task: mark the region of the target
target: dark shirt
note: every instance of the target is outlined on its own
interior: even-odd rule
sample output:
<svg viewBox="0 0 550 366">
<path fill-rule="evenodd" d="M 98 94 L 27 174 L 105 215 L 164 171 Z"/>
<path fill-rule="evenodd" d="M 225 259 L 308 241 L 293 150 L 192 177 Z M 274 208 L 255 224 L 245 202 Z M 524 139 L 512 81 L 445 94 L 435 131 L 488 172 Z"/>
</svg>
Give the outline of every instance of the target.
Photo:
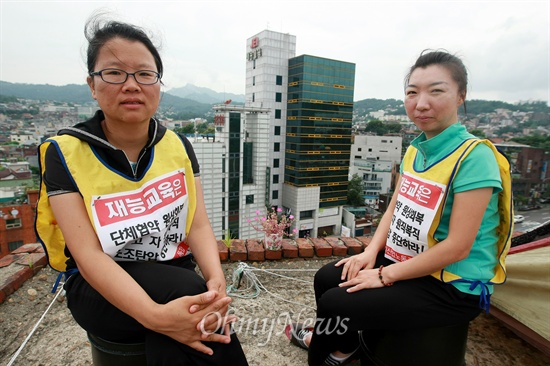
<svg viewBox="0 0 550 366">
<path fill-rule="evenodd" d="M 101 126 L 104 117 L 103 112 L 99 110 L 92 118 L 84 122 L 78 124 L 71 128 L 59 130 L 58 135 L 69 134 L 89 143 L 89 144 L 99 157 L 111 168 L 129 177 L 134 177 L 139 178 L 143 175 L 151 157 L 151 153 L 155 144 L 160 141 L 166 132 L 166 128 L 162 126 L 154 119 L 151 120 L 149 128 L 149 141 L 140 153 L 140 157 L 134 172 L 130 163 L 125 154 L 122 150 L 116 148 L 108 142 Z M 43 177 L 44 182 L 48 195 L 52 195 L 71 192 L 79 192 L 63 163 L 61 158 L 55 146 L 52 143 L 47 150 L 45 158 L 45 171 Z M 184 136 L 178 134 L 184 144 L 188 156 L 191 162 L 194 176 L 200 175 L 200 167 L 190 141 Z"/>
</svg>

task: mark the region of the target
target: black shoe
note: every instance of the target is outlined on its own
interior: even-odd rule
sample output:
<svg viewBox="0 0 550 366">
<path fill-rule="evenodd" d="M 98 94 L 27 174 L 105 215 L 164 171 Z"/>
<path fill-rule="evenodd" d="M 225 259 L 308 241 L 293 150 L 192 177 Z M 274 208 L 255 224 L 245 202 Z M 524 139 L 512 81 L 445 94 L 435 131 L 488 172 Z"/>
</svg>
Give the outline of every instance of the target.
<svg viewBox="0 0 550 366">
<path fill-rule="evenodd" d="M 308 334 L 313 332 L 313 327 L 306 327 L 301 323 L 294 323 L 286 325 L 285 332 L 286 336 L 290 339 L 291 343 L 297 346 L 306 350 L 309 348 L 305 343 L 305 338 Z"/>
</svg>

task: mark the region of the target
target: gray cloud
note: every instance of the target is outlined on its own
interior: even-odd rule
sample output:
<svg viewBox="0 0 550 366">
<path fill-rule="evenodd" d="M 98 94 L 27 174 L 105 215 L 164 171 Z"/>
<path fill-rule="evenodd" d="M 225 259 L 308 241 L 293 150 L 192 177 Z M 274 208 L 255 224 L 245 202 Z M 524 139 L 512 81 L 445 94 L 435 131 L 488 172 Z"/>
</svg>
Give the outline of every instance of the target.
<svg viewBox="0 0 550 366">
<path fill-rule="evenodd" d="M 207 1 L 123 2 L 46 1 L 26 2 L 1 2 L 1 37 L 0 81 L 61 85 L 85 82 L 83 25 L 93 10 L 103 7 L 113 12 L 116 18 L 132 22 L 152 30 L 162 47 L 162 54 L 166 63 L 165 81 L 167 88 L 183 86 L 187 83 L 233 93 L 244 93 L 246 39 L 267 28 L 297 36 L 297 54 L 309 54 L 357 63 L 355 99 L 374 98 L 402 98 L 402 81 L 408 67 L 424 48 L 445 48 L 462 56 L 470 72 L 470 98 L 503 100 L 511 102 L 535 99 L 549 101 L 550 78 L 549 71 L 549 17 L 550 3 L 546 1 L 367 1 L 363 0 L 323 1 Z"/>
</svg>

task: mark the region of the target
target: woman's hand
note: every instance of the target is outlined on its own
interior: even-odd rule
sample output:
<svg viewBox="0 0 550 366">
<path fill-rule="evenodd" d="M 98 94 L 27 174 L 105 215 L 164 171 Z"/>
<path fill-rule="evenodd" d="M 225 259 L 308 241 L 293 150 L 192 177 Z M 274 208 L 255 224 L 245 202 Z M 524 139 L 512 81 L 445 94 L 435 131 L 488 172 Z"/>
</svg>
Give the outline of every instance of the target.
<svg viewBox="0 0 550 366">
<path fill-rule="evenodd" d="M 341 280 L 351 280 L 357 276 L 362 269 L 369 269 L 373 268 L 376 260 L 377 253 L 368 249 L 368 246 L 362 253 L 349 257 L 342 259 L 334 265 L 337 267 L 344 265 L 341 276 Z"/>
<path fill-rule="evenodd" d="M 339 287 L 349 287 L 346 291 L 350 293 L 356 292 L 364 289 L 379 288 L 384 286 L 380 280 L 377 269 L 364 269 L 359 271 L 357 275 L 353 277 L 353 278 L 339 284 Z"/>
<path fill-rule="evenodd" d="M 231 323 L 237 322 L 237 316 L 229 314 L 229 305 L 219 310 L 219 312 L 215 314 L 211 314 L 204 318 L 202 322 L 197 325 L 197 330 L 203 330 L 203 338 L 205 338 L 209 333 L 218 331 L 221 323 L 223 327 L 223 334 L 228 335 L 230 334 L 230 329 Z M 215 278 L 210 280 L 206 283 L 209 291 L 214 291 L 218 294 L 217 298 L 222 298 L 227 297 L 226 288 L 226 283 L 225 278 L 221 278 L 217 279 Z M 199 309 L 200 305 L 193 305 L 190 310 L 192 314 Z M 223 320 L 222 324 L 219 320 Z"/>
<path fill-rule="evenodd" d="M 182 297 L 171 301 L 163 305 L 159 305 L 159 312 L 156 318 L 163 324 L 154 326 L 146 326 L 150 329 L 168 336 L 199 351 L 209 355 L 213 354 L 212 349 L 203 344 L 202 341 L 225 343 L 229 343 L 230 339 L 229 334 L 220 334 L 209 331 L 207 327 L 200 325 L 205 323 L 207 318 L 210 323 L 214 316 L 217 325 L 214 329 L 225 327 L 227 321 L 226 317 L 222 314 L 223 309 L 227 308 L 232 299 L 226 296 L 221 297 L 214 291 L 208 291 L 199 295 Z"/>
</svg>

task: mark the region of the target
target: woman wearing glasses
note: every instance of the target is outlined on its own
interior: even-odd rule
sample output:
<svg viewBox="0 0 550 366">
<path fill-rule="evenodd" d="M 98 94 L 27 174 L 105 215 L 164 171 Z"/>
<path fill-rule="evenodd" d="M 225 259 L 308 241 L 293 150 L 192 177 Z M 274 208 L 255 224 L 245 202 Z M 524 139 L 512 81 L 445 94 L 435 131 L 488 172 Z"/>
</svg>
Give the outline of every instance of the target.
<svg viewBox="0 0 550 366">
<path fill-rule="evenodd" d="M 37 222 L 37 231 L 47 250 L 51 266 L 70 277 L 65 284 L 68 306 L 77 322 L 89 333 L 109 341 L 126 343 L 145 342 L 148 365 L 246 365 L 247 361 L 236 336 L 229 329 L 236 317 L 227 315 L 230 299 L 226 294 L 226 283 L 219 259 L 216 241 L 206 213 L 199 175 L 199 165 L 189 141 L 160 125 L 153 117 L 159 105 L 163 65 L 158 51 L 143 30 L 128 24 L 103 20 L 96 16 L 86 24 L 88 81 L 92 95 L 101 108 L 90 120 L 59 131 L 57 136 L 48 139 L 40 148 L 42 179 Z M 205 279 L 195 273 L 195 261 L 199 266 Z"/>
</svg>

